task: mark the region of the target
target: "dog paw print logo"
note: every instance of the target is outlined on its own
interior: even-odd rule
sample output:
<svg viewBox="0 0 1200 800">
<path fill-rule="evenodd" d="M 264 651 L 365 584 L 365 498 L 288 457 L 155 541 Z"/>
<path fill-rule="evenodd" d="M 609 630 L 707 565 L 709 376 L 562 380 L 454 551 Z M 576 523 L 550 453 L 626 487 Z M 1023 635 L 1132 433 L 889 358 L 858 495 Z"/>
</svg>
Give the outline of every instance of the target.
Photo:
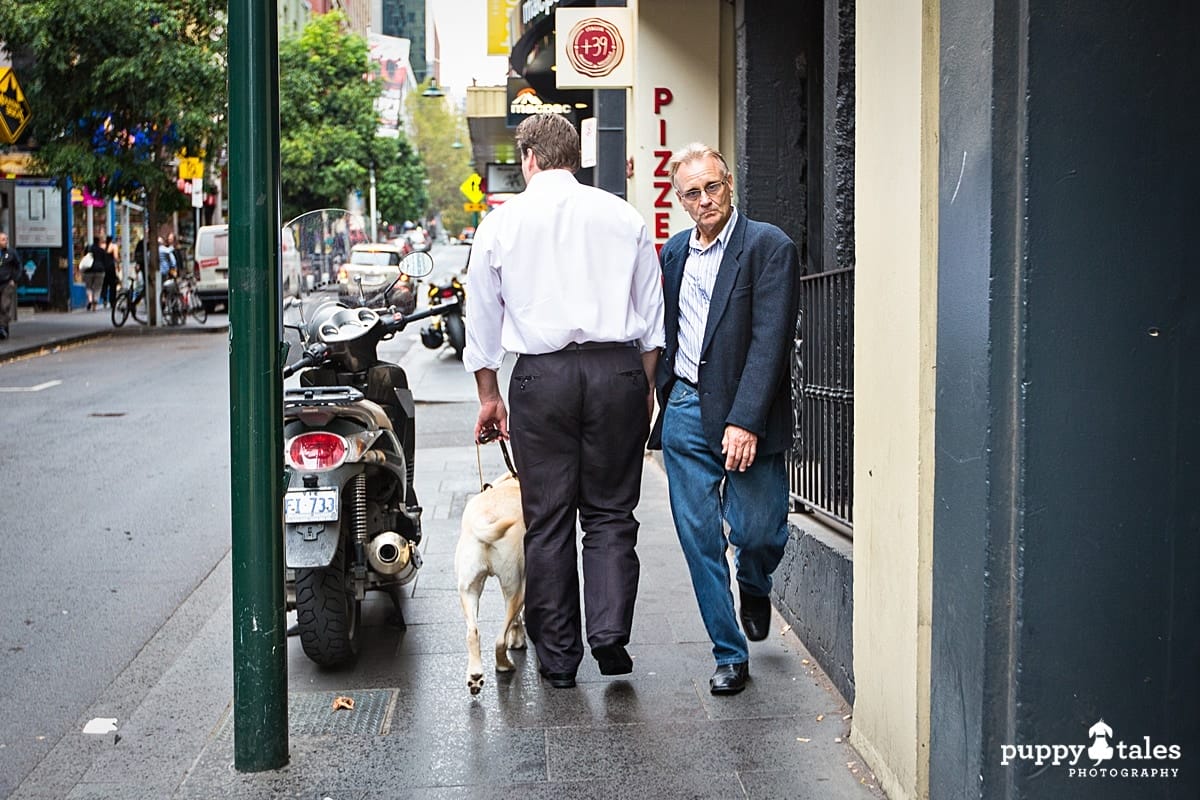
<svg viewBox="0 0 1200 800">
<path fill-rule="evenodd" d="M 1101 719 L 1088 730 L 1088 737 L 1094 740 L 1087 751 L 1089 758 L 1094 759 L 1094 767 L 1113 757 L 1113 749 L 1107 740 L 1113 736 L 1113 730 Z"/>
</svg>

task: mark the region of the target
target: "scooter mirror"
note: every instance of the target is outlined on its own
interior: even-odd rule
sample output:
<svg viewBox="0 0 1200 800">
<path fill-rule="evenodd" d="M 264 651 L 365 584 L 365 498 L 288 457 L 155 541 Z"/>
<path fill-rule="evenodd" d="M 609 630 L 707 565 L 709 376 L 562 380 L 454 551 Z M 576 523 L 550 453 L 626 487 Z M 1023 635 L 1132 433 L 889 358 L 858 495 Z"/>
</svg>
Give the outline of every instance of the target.
<svg viewBox="0 0 1200 800">
<path fill-rule="evenodd" d="M 422 278 L 427 276 L 432 273 L 434 266 L 434 262 L 432 257 L 428 252 L 414 251 L 404 257 L 400 263 L 399 267 L 402 274 L 406 274 L 414 278 Z"/>
</svg>

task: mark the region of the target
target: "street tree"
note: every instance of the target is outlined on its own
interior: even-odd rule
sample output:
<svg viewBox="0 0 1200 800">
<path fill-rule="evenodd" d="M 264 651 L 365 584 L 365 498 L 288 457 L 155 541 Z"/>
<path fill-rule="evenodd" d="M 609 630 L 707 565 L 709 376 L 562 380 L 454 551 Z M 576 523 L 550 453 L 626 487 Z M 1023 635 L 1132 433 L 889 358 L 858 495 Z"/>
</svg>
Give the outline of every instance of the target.
<svg viewBox="0 0 1200 800">
<path fill-rule="evenodd" d="M 377 208 L 383 220 L 394 222 L 417 217 L 428 201 L 424 182 L 426 173 L 425 168 L 407 138 L 402 134 L 395 138 L 378 137 L 374 143 L 375 163 L 380 165 L 377 169 Z"/>
<path fill-rule="evenodd" d="M 456 230 L 468 217 L 462 209 L 465 198 L 458 187 L 471 175 L 470 149 L 465 132 L 465 123 L 462 113 L 445 97 L 427 97 L 423 95 L 430 85 L 427 81 L 408 94 L 406 102 L 414 144 L 424 164 L 429 182 L 428 188 L 430 217 L 442 213 L 444 229 Z"/>
<path fill-rule="evenodd" d="M 177 188 L 177 160 L 183 152 L 213 162 L 226 142 L 226 3 L 222 0 L 6 0 L 0 4 L 0 39 L 14 63 L 21 66 L 21 81 L 32 112 L 29 130 L 35 164 L 47 175 L 69 178 L 101 196 L 136 200 L 145 204 L 151 237 L 156 236 L 163 216 L 190 206 L 189 197 Z M 148 275 L 153 291 L 158 270 L 157 247 L 147 245 Z M 157 309 L 151 304 L 151 320 L 157 320 Z"/>
<path fill-rule="evenodd" d="M 377 204 L 384 217 L 404 215 L 424 205 L 423 170 L 406 139 L 377 137 L 379 117 L 374 104 L 381 90 L 381 82 L 363 78 L 370 75 L 367 40 L 349 30 L 344 13 L 337 11 L 313 17 L 298 36 L 284 39 L 280 44 L 280 145 L 283 212 L 288 219 L 315 208 L 344 206 L 350 193 L 367 189 L 372 166 L 376 172 Z"/>
</svg>

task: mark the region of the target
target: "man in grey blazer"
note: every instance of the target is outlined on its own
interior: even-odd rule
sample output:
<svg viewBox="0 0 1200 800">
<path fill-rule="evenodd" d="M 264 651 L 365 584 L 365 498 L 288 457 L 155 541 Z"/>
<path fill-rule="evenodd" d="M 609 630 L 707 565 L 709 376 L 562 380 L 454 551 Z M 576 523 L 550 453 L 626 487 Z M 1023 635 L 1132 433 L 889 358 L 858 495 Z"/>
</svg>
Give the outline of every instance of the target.
<svg viewBox="0 0 1200 800">
<path fill-rule="evenodd" d="M 796 245 L 777 226 L 748 219 L 733 206 L 733 177 L 722 154 L 698 142 L 675 152 L 668 166 L 677 195 L 697 225 L 675 235 L 662 247 L 660 258 L 664 280 L 666 343 L 655 377 L 661 409 L 648 446 L 663 449 L 672 513 L 717 665 L 709 686 L 712 694 L 735 694 L 743 689 L 749 676 L 747 640 L 766 639 L 770 620 L 771 575 L 781 559 L 787 535 L 788 485 L 784 456 L 792 441 L 789 359 L 798 307 L 799 260 Z M 737 623 L 725 553 L 729 544 L 734 547 L 743 634 Z"/>
</svg>

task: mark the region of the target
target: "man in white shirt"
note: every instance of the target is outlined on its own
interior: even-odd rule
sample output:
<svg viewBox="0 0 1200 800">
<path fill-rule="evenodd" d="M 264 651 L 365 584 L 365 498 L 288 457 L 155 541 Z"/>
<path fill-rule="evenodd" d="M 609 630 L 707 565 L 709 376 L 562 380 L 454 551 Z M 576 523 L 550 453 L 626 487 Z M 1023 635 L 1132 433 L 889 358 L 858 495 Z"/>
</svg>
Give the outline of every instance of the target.
<svg viewBox="0 0 1200 800">
<path fill-rule="evenodd" d="M 639 499 L 644 448 L 648 436 L 658 350 L 664 343 L 663 297 L 658 259 L 642 217 L 629 203 L 607 192 L 580 184 L 573 175 L 579 164 L 579 136 L 569 120 L 548 113 L 525 120 L 515 132 L 527 189 L 484 218 L 476 231 L 469 266 L 471 285 L 467 295 L 465 369 L 474 373 L 481 406 L 474 433 L 511 437 L 526 523 L 526 629 L 537 651 L 540 672 L 555 688 L 572 688 L 583 654 L 576 547 L 576 516 L 583 531 L 583 588 L 588 643 L 603 675 L 632 672 L 632 661 L 627 651 L 640 568 L 635 549 L 638 525 L 633 513 Z M 496 376 L 506 352 L 518 355 L 510 381 L 507 409 Z"/>
</svg>

